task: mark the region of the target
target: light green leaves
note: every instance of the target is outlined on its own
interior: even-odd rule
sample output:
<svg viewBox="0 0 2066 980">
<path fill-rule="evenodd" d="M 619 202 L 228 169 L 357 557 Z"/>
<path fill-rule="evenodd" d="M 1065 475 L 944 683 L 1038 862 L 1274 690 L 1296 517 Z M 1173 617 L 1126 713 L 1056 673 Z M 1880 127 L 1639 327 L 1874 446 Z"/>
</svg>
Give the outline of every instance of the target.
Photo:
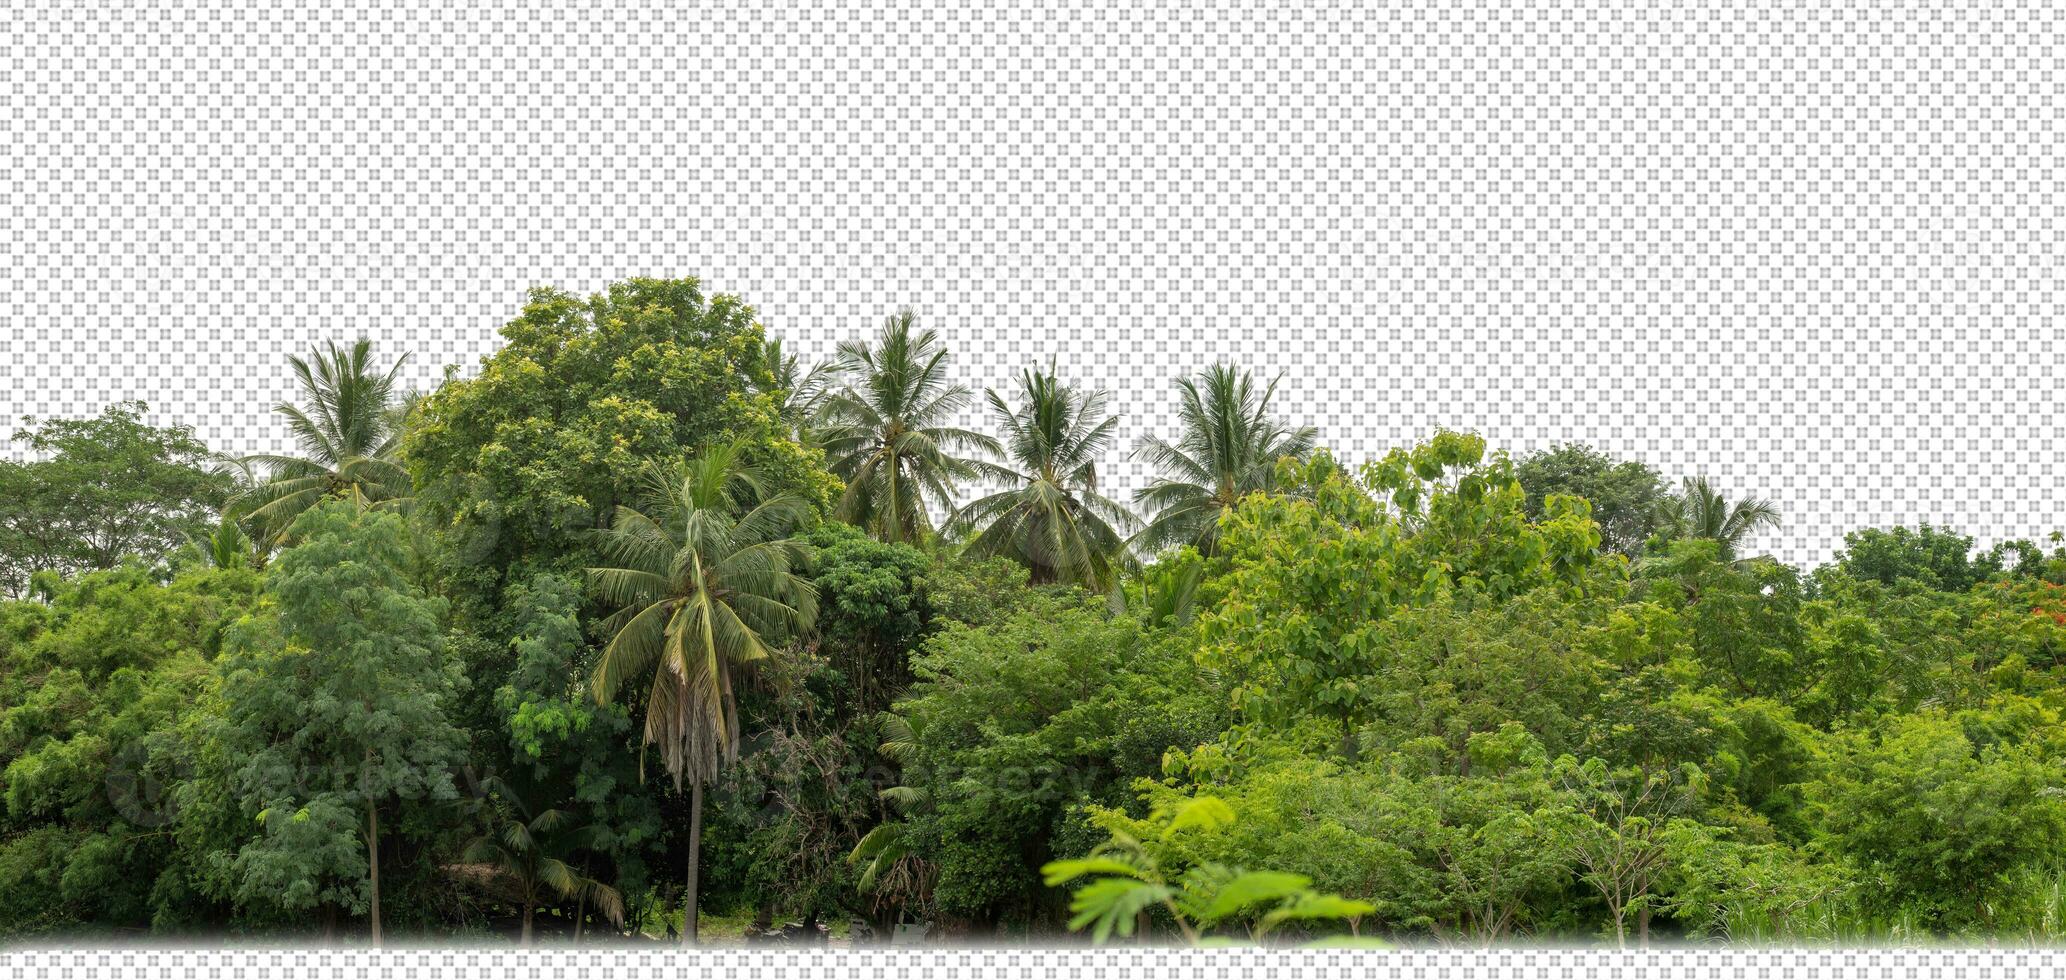
<svg viewBox="0 0 2066 980">
<path fill-rule="evenodd" d="M 1073 914 L 1068 928 L 1081 931 L 1086 925 L 1092 926 L 1093 941 L 1103 943 L 1115 930 L 1124 938 L 1134 933 L 1138 913 L 1151 906 L 1169 902 L 1175 892 L 1167 885 L 1128 878 L 1100 878 L 1079 888 L 1072 898 L 1070 909 Z"/>
<path fill-rule="evenodd" d="M 1108 842 L 1089 857 L 1051 862 L 1042 869 L 1047 885 L 1058 886 L 1087 877 L 1092 880 L 1076 889 L 1070 903 L 1072 930 L 1091 929 L 1093 941 L 1103 943 L 1113 934 L 1132 936 L 1142 912 L 1160 906 L 1192 945 L 1223 945 L 1225 937 L 1204 935 L 1218 925 L 1249 922 L 1249 940 L 1259 942 L 1284 923 L 1352 922 L 1375 911 L 1373 904 L 1315 892 L 1307 876 L 1269 870 L 1245 871 L 1209 863 L 1197 864 L 1175 875 L 1165 864 L 1165 844 L 1190 833 L 1225 828 L 1236 819 L 1224 800 L 1200 795 L 1156 807 L 1148 822 L 1154 830 L 1152 847 L 1128 832 L 1114 829 Z"/>
</svg>

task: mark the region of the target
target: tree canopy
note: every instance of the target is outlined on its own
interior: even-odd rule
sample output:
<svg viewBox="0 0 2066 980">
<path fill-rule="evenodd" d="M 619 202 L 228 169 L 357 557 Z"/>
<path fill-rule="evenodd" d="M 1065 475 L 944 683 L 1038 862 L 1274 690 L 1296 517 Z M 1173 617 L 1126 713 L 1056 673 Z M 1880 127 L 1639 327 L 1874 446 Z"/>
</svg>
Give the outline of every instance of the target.
<svg viewBox="0 0 2066 980">
<path fill-rule="evenodd" d="M 1988 544 L 1940 524 L 1854 530 L 1832 562 L 1808 570 L 1756 553 L 1780 506 L 1698 477 L 1669 485 L 1652 466 L 1568 444 L 1513 459 L 1479 434 L 1447 430 L 1367 458 L 1349 458 L 1273 407 L 1270 385 L 1229 364 L 1178 382 L 1175 430 L 1138 449 L 1160 475 L 1128 508 L 1106 483 L 1121 408 L 1050 362 L 987 399 L 998 436 L 959 427 L 981 383 L 955 373 L 949 324 L 923 331 L 903 315 L 816 370 L 762 330 L 745 303 L 687 280 L 634 279 L 587 297 L 537 290 L 474 375 L 455 371 L 418 401 L 395 390 L 399 360 L 344 342 L 282 366 L 301 387 L 280 446 L 235 465 L 127 402 L 90 419 L 29 421 L 0 470 L 0 932 L 4 941 L 133 938 L 580 944 L 884 939 L 922 929 L 929 938 L 1299 944 L 2057 942 L 2066 937 L 2066 536 Z"/>
</svg>

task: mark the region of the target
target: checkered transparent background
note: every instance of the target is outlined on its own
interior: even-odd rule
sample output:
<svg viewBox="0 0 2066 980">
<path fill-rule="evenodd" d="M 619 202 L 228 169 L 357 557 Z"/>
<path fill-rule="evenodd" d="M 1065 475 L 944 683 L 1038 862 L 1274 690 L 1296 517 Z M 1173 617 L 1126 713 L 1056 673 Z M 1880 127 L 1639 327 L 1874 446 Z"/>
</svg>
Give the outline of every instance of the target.
<svg viewBox="0 0 2066 980">
<path fill-rule="evenodd" d="M 1143 11 L 1087 0 L 972 10 L 953 0 L 860 4 L 447 5 L 8 1 L 0 18 L 0 415 L 83 415 L 133 396 L 227 451 L 278 449 L 284 434 L 266 409 L 288 393 L 284 357 L 322 338 L 369 334 L 389 353 L 411 352 L 414 384 L 475 363 L 533 283 L 589 290 L 620 276 L 694 274 L 757 305 L 769 327 L 814 354 L 908 303 L 951 338 L 966 382 L 1001 386 L 1019 366 L 1054 355 L 1076 379 L 1110 388 L 1126 413 L 1123 444 L 1170 429 L 1170 379 L 1219 358 L 1286 375 L 1280 407 L 1350 457 L 1372 455 L 1443 426 L 1476 428 L 1515 452 L 1575 439 L 1781 501 L 1789 522 L 1764 545 L 1794 562 L 1821 561 L 1847 528 L 1934 519 L 1993 540 L 2066 527 L 2059 434 L 2061 7 L 2039 0 L 1865 4 L 1588 2 L 1194 3 Z M 2059 975 L 2058 959 L 2037 953 L 1460 954 L 1012 954 L 951 951 L 810 956 L 567 953 L 527 962 L 536 975 L 676 975 L 686 964 L 746 976 L 979 974 L 1643 976 Z M 17 952 L 0 964 L 31 977 L 295 973 L 316 965 L 501 976 L 514 954 Z M 1116 453 L 1108 472 L 1123 489 L 1147 476 Z"/>
<path fill-rule="evenodd" d="M 8 0 L 0 48 L 0 415 L 81 415 L 134 396 L 228 452 L 279 448 L 284 431 L 266 410 L 288 392 L 284 357 L 326 337 L 370 334 L 427 386 L 448 363 L 472 368 L 533 283 L 588 290 L 627 274 L 696 275 L 757 305 L 770 329 L 817 353 L 908 303 L 951 338 L 962 380 L 1002 387 L 1020 366 L 1055 355 L 1075 379 L 1112 388 L 1126 425 L 1107 477 L 1124 490 L 1149 476 L 1123 455 L 1145 431 L 1171 432 L 1170 379 L 1219 358 L 1286 375 L 1281 407 L 1351 459 L 1377 454 L 1443 426 L 1475 428 L 1514 452 L 1576 439 L 1781 502 L 1788 526 L 1761 544 L 1796 563 L 1822 561 L 1849 527 L 1936 520 L 1991 540 L 2066 527 L 2059 431 L 2062 6 L 2034 0 L 1868 4 L 1591 2 L 1197 3 L 1134 11 L 1094 0 L 1046 0 L 978 10 L 957 2 L 612 4 L 144 3 Z"/>
</svg>

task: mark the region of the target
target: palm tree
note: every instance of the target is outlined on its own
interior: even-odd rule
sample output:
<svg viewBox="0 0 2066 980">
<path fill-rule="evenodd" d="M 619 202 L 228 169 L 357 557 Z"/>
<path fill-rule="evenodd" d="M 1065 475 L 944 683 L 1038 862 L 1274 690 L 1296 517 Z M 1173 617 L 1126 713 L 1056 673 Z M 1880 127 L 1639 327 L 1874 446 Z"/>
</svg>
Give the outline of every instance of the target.
<svg viewBox="0 0 2066 980">
<path fill-rule="evenodd" d="M 761 391 L 776 396 L 779 415 L 798 441 L 810 446 L 817 443 L 817 424 L 825 401 L 831 393 L 830 386 L 835 370 L 832 363 L 818 362 L 804 369 L 795 354 L 787 354 L 781 338 L 772 338 L 764 343 L 764 357 L 774 382 Z"/>
<path fill-rule="evenodd" d="M 976 530 L 966 547 L 974 557 L 1009 556 L 1030 567 L 1032 583 L 1072 582 L 1102 591 L 1115 586 L 1114 563 L 1124 557 L 1125 541 L 1119 527 L 1130 530 L 1135 520 L 1124 506 L 1097 493 L 1096 460 L 1111 444 L 1119 419 L 1104 412 L 1108 394 L 1101 390 L 1084 393 L 1061 382 L 1050 370 L 1029 369 L 1020 375 L 1021 403 L 1015 410 L 994 388 L 986 393 L 992 409 L 1006 433 L 1005 450 L 1020 472 L 1013 474 L 1017 486 L 973 501 L 956 514 L 951 525 L 958 531 Z"/>
<path fill-rule="evenodd" d="M 879 915 L 890 914 L 874 923 L 886 936 L 909 910 L 923 915 L 929 906 L 938 871 L 938 863 L 924 852 L 908 820 L 932 811 L 932 795 L 923 785 L 901 785 L 884 788 L 879 794 L 889 808 L 906 819 L 883 821 L 861 838 L 847 858 L 850 864 L 863 866 L 857 884 L 858 891 L 873 896 L 873 911 Z M 922 724 L 885 712 L 881 717 L 883 740 L 877 751 L 887 759 L 905 767 L 914 763 L 919 755 Z"/>
<path fill-rule="evenodd" d="M 839 518 L 862 527 L 886 541 L 916 542 L 931 532 L 927 503 L 950 508 L 955 482 L 996 472 L 994 465 L 955 454 L 969 451 L 1002 452 L 995 439 L 946 424 L 971 398 L 967 387 L 949 383 L 944 370 L 948 354 L 934 330 L 914 330 L 915 316 L 908 309 L 889 318 L 875 344 L 850 340 L 839 345 L 838 370 L 852 382 L 825 400 L 823 444 L 831 470 L 848 485 L 835 513 Z"/>
<path fill-rule="evenodd" d="M 1275 380 L 1258 390 L 1251 375 L 1233 366 L 1213 366 L 1195 377 L 1178 380 L 1181 434 L 1175 444 L 1150 436 L 1134 454 L 1147 459 L 1165 474 L 1135 493 L 1135 503 L 1154 514 L 1134 540 L 1137 547 L 1151 555 L 1173 545 L 1190 544 L 1208 556 L 1217 548 L 1219 518 L 1248 494 L 1275 489 L 1275 466 L 1282 457 L 1303 458 L 1313 451 L 1318 432 L 1310 426 L 1293 428 L 1269 415 L 1269 404 L 1276 386 Z"/>
<path fill-rule="evenodd" d="M 259 471 L 244 458 L 217 454 L 211 469 L 231 487 L 214 527 L 200 534 L 185 534 L 191 552 L 209 567 L 221 569 L 240 567 L 263 568 L 271 552 L 272 540 L 268 535 L 251 533 L 256 523 L 250 519 L 248 511 L 253 497 L 265 483 Z"/>
<path fill-rule="evenodd" d="M 515 815 L 496 814 L 496 829 L 469 842 L 463 854 L 466 861 L 491 865 L 514 884 L 514 900 L 522 909 L 521 945 L 532 945 L 534 912 L 540 906 L 571 899 L 579 900 L 582 919 L 591 903 L 610 921 L 621 928 L 625 908 L 619 891 L 590 876 L 573 862 L 578 851 L 594 849 L 602 834 L 596 825 L 573 826 L 573 818 L 566 810 L 548 809 L 533 813 L 504 785 L 501 793 L 521 810 Z"/>
<path fill-rule="evenodd" d="M 1733 560 L 1751 535 L 1761 529 L 1778 529 L 1781 520 L 1778 508 L 1770 502 L 1759 498 L 1746 498 L 1732 504 L 1704 477 L 1690 477 L 1683 480 L 1683 493 L 1666 498 L 1660 505 L 1659 516 L 1660 531 L 1667 540 L 1691 538 L 1710 539 L 1719 543 L 1722 560 Z"/>
<path fill-rule="evenodd" d="M 755 473 L 742 464 L 739 443 L 708 447 L 694 458 L 671 465 L 649 464 L 644 474 L 644 510 L 616 507 L 611 527 L 601 533 L 609 566 L 588 570 L 604 599 L 619 610 L 603 624 L 609 639 L 592 678 L 597 702 L 607 702 L 633 677 L 651 675 L 642 744 L 656 745 L 678 793 L 686 781 L 691 791 L 684 943 L 695 941 L 703 787 L 738 755 L 739 721 L 733 694 L 733 669 L 770 658 L 770 640 L 805 632 L 816 618 L 815 591 L 795 570 L 805 561 L 805 544 L 789 533 L 809 509 L 801 499 L 789 494 L 768 496 Z"/>
<path fill-rule="evenodd" d="M 407 354 L 382 373 L 372 365 L 371 341 L 364 337 L 345 347 L 329 342 L 309 358 L 289 357 L 305 404 L 280 403 L 274 410 L 285 418 L 302 454 L 298 456 L 261 454 L 243 458 L 246 465 L 265 466 L 269 477 L 247 495 L 238 507 L 275 544 L 283 538 L 296 517 L 329 496 L 348 496 L 368 506 L 394 506 L 408 497 L 409 477 L 395 457 L 408 401 L 396 399 L 395 381 Z"/>
<path fill-rule="evenodd" d="M 1195 554 L 1180 551 L 1143 570 L 1140 580 L 1142 593 L 1142 616 L 1147 625 L 1154 628 L 1183 628 L 1195 618 L 1199 606 L 1198 591 L 1204 581 L 1205 565 Z"/>
</svg>

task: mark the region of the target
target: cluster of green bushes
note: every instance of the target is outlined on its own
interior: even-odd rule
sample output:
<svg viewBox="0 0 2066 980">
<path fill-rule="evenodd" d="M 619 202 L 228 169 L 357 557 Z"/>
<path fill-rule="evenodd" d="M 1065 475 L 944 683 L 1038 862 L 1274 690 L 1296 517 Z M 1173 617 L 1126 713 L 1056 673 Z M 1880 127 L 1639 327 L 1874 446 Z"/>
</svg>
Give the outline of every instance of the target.
<svg viewBox="0 0 2066 980">
<path fill-rule="evenodd" d="M 90 420 L 25 422 L 31 460 L 0 468 L 0 685 L 0 934 L 15 940 L 149 936 L 591 942 L 696 936 L 695 908 L 755 922 L 929 922 L 942 937 L 1293 941 L 1340 934 L 1399 942 L 2054 940 L 2066 932 L 2066 551 L 2055 539 L 1976 550 L 1970 538 L 1935 527 L 1854 532 L 1835 561 L 1807 573 L 1749 552 L 1778 510 L 1572 445 L 1513 459 L 1454 431 L 1365 462 L 1338 458 L 1270 409 L 1270 386 L 1228 367 L 1179 382 L 1176 430 L 1136 448 L 1162 475 L 1127 502 L 1106 495 L 1096 469 L 1117 437 L 1108 399 L 1038 367 L 985 398 L 996 436 L 954 427 L 976 394 L 955 382 L 942 340 L 903 314 L 817 368 L 798 365 L 735 298 L 705 296 L 694 280 L 631 280 L 590 298 L 538 291 L 476 372 L 411 395 L 363 341 L 295 360 L 294 454 L 225 459 L 125 402 Z"/>
</svg>

